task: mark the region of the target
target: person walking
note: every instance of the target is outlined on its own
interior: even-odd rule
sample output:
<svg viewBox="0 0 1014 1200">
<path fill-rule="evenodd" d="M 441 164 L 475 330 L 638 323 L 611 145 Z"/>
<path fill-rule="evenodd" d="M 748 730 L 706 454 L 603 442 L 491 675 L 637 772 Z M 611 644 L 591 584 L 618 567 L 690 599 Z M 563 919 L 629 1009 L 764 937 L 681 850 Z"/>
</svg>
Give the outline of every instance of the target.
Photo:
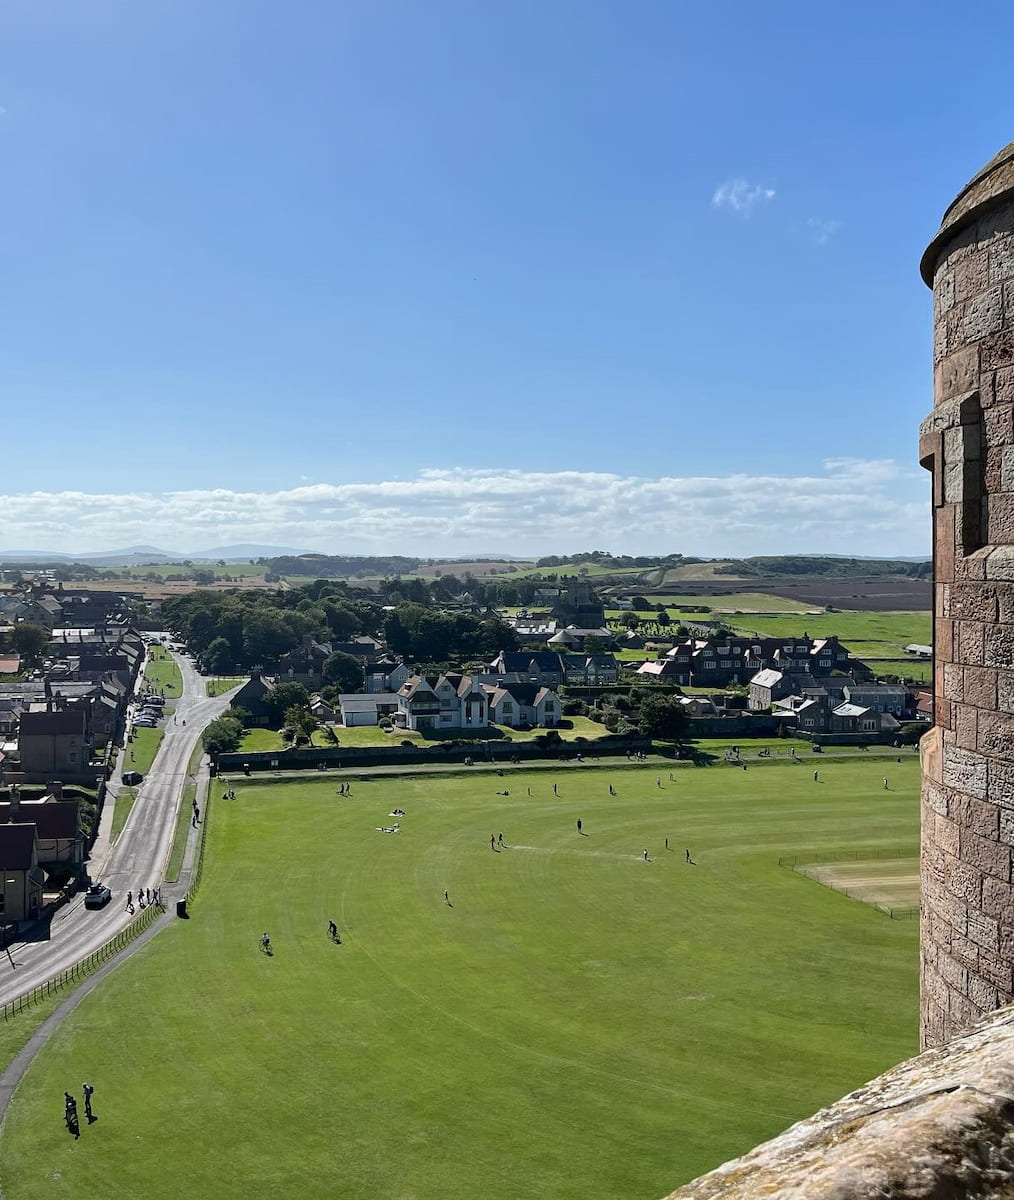
<svg viewBox="0 0 1014 1200">
<path fill-rule="evenodd" d="M 131 891 L 128 891 L 126 899 L 126 910 L 133 913 L 134 909 L 133 900 L 133 895 Z"/>
<path fill-rule="evenodd" d="M 270 953 L 270 939 L 269 935 L 266 931 L 262 933 L 260 940 L 260 946 L 263 952 Z"/>
<path fill-rule="evenodd" d="M 819 782 L 819 774 L 818 770 L 814 770 L 813 774 L 813 778 L 814 782 Z"/>
<path fill-rule="evenodd" d="M 334 941 L 338 941 L 338 929 L 336 924 L 333 919 L 328 921 L 328 933 L 330 938 Z"/>
<path fill-rule="evenodd" d="M 496 842 L 495 835 L 491 834 L 490 837 L 490 849 L 495 851 L 496 847 Z"/>
<path fill-rule="evenodd" d="M 552 786 L 554 796 L 558 796 L 558 786 L 555 782 Z"/>
<path fill-rule="evenodd" d="M 648 863 L 649 860 L 649 852 L 646 847 L 643 851 L 643 860 Z"/>
<path fill-rule="evenodd" d="M 582 834 L 583 830 L 582 820 L 578 817 L 576 824 L 577 831 L 580 836 Z"/>
<path fill-rule="evenodd" d="M 497 842 L 498 846 L 502 847 L 504 844 L 504 839 L 501 831 L 498 835 Z"/>
<path fill-rule="evenodd" d="M 611 783 L 609 786 L 609 793 L 611 796 L 615 796 L 616 792 L 614 787 Z"/>
<path fill-rule="evenodd" d="M 446 889 L 443 894 L 445 902 L 450 907 L 449 895 Z"/>
<path fill-rule="evenodd" d="M 84 1109 L 87 1120 L 90 1124 L 94 1119 L 91 1104 L 91 1099 L 94 1092 L 94 1087 L 86 1082 L 82 1084 L 82 1090 L 84 1098 Z"/>
<path fill-rule="evenodd" d="M 888 777 L 883 777 L 883 790 L 889 790 Z"/>
<path fill-rule="evenodd" d="M 686 863 L 691 863 L 693 862 L 689 848 L 685 849 L 685 859 Z"/>
<path fill-rule="evenodd" d="M 665 839 L 665 848 L 668 852 L 669 848 L 669 840 L 667 836 Z"/>
</svg>

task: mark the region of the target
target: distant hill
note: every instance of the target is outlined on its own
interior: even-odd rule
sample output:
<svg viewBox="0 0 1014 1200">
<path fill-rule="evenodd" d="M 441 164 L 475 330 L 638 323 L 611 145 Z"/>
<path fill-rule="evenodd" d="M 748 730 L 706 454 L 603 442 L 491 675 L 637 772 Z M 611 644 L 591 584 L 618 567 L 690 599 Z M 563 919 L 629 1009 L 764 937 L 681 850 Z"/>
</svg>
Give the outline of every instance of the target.
<svg viewBox="0 0 1014 1200">
<path fill-rule="evenodd" d="M 305 551 L 269 545 L 241 544 L 200 551 L 170 551 L 147 545 L 134 546 L 115 551 L 71 554 L 65 552 L 12 550 L 0 552 L 0 563 L 29 563 L 40 566 L 75 562 L 97 567 L 110 567 L 176 563 L 187 561 L 217 561 L 238 562 L 252 559 L 305 554 Z"/>
</svg>

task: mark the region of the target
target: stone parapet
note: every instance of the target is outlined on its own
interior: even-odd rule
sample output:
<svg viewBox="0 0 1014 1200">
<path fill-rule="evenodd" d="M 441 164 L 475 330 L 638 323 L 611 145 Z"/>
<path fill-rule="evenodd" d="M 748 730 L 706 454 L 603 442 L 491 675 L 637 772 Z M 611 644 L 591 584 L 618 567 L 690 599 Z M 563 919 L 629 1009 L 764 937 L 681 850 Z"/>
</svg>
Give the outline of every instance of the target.
<svg viewBox="0 0 1014 1200">
<path fill-rule="evenodd" d="M 1014 1008 L 1008 1007 L 992 1014 L 966 1034 L 902 1064 L 763 1145 L 672 1193 L 666 1200 L 914 1200 L 976 1200 L 1014 1197 Z"/>
</svg>

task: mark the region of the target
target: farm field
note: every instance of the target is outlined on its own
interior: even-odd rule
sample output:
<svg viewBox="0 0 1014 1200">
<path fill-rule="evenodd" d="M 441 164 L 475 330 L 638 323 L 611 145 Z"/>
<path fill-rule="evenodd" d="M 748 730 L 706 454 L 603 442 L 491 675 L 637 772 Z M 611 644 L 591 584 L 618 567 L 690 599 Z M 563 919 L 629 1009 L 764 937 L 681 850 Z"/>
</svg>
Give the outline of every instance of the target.
<svg viewBox="0 0 1014 1200">
<path fill-rule="evenodd" d="M 933 593 L 929 581 L 905 577 L 883 577 L 777 576 L 761 577 L 721 576 L 713 574 L 700 576 L 684 575 L 677 580 L 667 578 L 666 583 L 680 582 L 685 593 L 705 596 L 723 592 L 728 593 L 738 582 L 744 591 L 767 594 L 819 608 L 831 603 L 836 608 L 866 611 L 930 611 Z M 685 571 L 696 570 L 701 568 L 680 568 Z"/>
<path fill-rule="evenodd" d="M 824 762 L 820 784 L 796 764 L 685 771 L 658 787 L 658 768 L 572 768 L 559 776 L 531 771 L 531 798 L 512 772 L 508 798 L 497 775 L 476 773 L 355 781 L 353 798 L 337 798 L 334 778 L 275 785 L 237 781 L 237 800 L 212 802 L 204 880 L 191 920 L 175 922 L 82 1001 L 36 1060 L 15 1096 L 0 1138 L 0 1188 L 21 1200 L 133 1195 L 162 1200 L 183 1196 L 474 1200 L 656 1197 L 782 1129 L 917 1050 L 917 929 L 778 866 L 779 855 L 918 847 L 918 766 L 914 758 L 891 766 L 888 793 L 879 761 Z M 60 1121 L 62 1091 L 93 1081 L 97 1122 L 73 1142 Z M 376 831 L 404 808 L 396 836 Z M 258 952 L 261 930 L 271 933 L 273 956 Z M 326 938 L 327 920 L 339 922 L 342 945 Z M 489 835 L 503 830 L 506 847 L 491 853 Z"/>
<path fill-rule="evenodd" d="M 680 605 L 690 606 L 703 604 L 719 614 L 736 611 L 768 613 L 814 612 L 813 606 L 799 601 L 764 593 L 744 591 L 727 594 L 670 594 L 652 595 L 649 600 L 654 604 L 663 604 L 669 607 Z M 691 617 L 696 614 L 680 614 Z"/>
<path fill-rule="evenodd" d="M 841 611 L 807 616 L 801 625 L 800 619 L 792 616 L 751 615 L 742 619 L 726 618 L 733 627 L 758 633 L 764 636 L 794 636 L 805 631 L 812 637 L 821 637 L 836 634 L 841 641 L 851 646 L 852 641 L 889 643 L 884 651 L 901 650 L 908 643 L 928 644 L 931 640 L 931 616 L 929 612 L 914 611 L 874 612 Z"/>
</svg>

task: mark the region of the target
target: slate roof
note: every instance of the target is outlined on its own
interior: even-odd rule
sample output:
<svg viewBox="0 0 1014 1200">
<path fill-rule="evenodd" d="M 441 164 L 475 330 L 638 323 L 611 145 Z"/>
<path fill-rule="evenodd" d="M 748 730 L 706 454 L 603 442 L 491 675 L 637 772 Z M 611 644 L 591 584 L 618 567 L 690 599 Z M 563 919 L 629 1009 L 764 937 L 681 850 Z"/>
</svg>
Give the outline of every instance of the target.
<svg viewBox="0 0 1014 1200">
<path fill-rule="evenodd" d="M 67 840 L 75 838 L 79 831 L 79 807 L 77 801 L 51 801 L 44 803 L 21 803 L 19 812 L 13 814 L 11 803 L 0 804 L 0 824 L 33 824 L 37 829 L 39 839 L 54 840 Z"/>
<path fill-rule="evenodd" d="M 32 824 L 12 824 L 10 825 L 0 825 L 0 869 L 11 870 L 30 870 L 34 864 L 36 839 L 36 826 Z"/>
</svg>

